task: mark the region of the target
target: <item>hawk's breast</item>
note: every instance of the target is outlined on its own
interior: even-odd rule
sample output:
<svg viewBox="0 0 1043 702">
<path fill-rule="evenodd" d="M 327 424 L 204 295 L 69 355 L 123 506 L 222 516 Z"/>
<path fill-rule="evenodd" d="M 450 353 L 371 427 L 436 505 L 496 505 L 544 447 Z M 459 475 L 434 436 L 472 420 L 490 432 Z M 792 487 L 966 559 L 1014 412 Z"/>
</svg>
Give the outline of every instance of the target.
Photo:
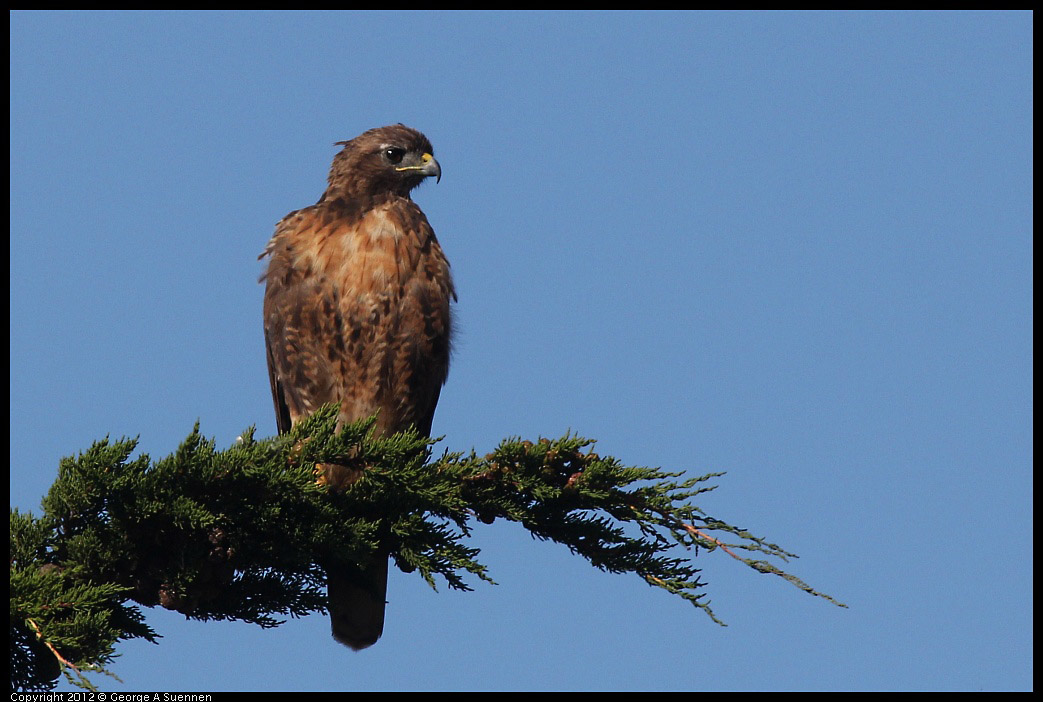
<svg viewBox="0 0 1043 702">
<path fill-rule="evenodd" d="M 311 389 L 310 396 L 298 398 L 297 408 L 288 400 L 293 421 L 328 402 L 341 402 L 343 421 L 352 421 L 379 412 L 378 427 L 388 433 L 413 425 L 427 432 L 449 363 L 450 301 L 454 295 L 448 263 L 426 218 L 410 200 L 401 198 L 352 218 L 333 216 L 328 212 L 299 212 L 287 218 L 297 221 L 276 235 L 268 277 L 266 308 L 280 308 L 280 300 L 307 308 L 274 313 L 289 333 L 293 350 L 283 356 L 296 358 L 296 368 L 286 369 L 295 387 Z"/>
</svg>

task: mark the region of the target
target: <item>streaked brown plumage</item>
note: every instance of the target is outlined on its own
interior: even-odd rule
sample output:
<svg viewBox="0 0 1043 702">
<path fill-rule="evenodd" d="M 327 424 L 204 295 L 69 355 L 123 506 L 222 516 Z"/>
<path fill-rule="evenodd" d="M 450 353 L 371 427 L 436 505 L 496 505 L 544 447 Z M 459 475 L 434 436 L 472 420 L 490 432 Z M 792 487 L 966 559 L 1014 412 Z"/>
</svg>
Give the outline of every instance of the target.
<svg viewBox="0 0 1043 702">
<path fill-rule="evenodd" d="M 344 145 L 333 161 L 325 193 L 315 205 L 290 213 L 280 222 L 262 257 L 269 256 L 264 303 L 264 323 L 269 373 L 280 433 L 324 404 L 339 402 L 341 424 L 378 413 L 376 431 L 387 435 L 413 426 L 428 436 L 439 394 L 448 372 L 451 324 L 450 301 L 456 299 L 447 261 L 425 216 L 409 194 L 426 176 L 441 176 L 430 142 L 420 133 L 401 124 L 367 131 Z M 388 554 L 380 554 L 359 574 L 327 568 L 329 605 L 334 638 L 356 650 L 374 644 L 383 630 Z M 325 466 L 324 480 L 333 489 L 343 489 L 359 475 L 343 466 Z"/>
</svg>

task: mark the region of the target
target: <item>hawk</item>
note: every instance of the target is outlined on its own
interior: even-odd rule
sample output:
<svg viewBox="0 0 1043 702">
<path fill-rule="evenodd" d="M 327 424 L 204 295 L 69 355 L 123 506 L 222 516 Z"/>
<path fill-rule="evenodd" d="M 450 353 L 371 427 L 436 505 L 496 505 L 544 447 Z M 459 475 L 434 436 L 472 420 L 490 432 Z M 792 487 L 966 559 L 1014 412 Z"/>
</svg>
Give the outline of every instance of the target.
<svg viewBox="0 0 1043 702">
<path fill-rule="evenodd" d="M 441 171 L 429 140 L 420 132 L 400 124 L 372 129 L 349 141 L 336 143 L 344 148 L 334 157 L 325 192 L 315 205 L 292 212 L 280 221 L 261 258 L 268 257 L 263 313 L 268 366 L 279 432 L 283 433 L 326 403 L 340 403 L 338 426 L 377 414 L 375 432 L 382 436 L 412 427 L 429 436 L 437 401 L 449 369 L 451 320 L 450 302 L 456 298 L 447 260 L 424 213 L 409 195 L 428 176 L 440 180 Z M 389 555 L 383 552 L 358 573 L 327 567 L 328 598 L 333 638 L 356 650 L 372 645 L 382 634 Z M 319 480 L 340 491 L 360 476 L 358 470 L 326 464 Z"/>
</svg>

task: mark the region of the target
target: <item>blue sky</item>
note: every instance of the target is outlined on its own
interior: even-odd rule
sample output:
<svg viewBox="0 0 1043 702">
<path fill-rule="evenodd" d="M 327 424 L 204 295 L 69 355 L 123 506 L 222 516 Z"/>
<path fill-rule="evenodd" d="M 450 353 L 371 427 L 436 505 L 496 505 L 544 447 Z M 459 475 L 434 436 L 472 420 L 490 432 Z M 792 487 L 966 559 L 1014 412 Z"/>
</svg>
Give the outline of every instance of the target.
<svg viewBox="0 0 1043 702">
<path fill-rule="evenodd" d="M 383 124 L 405 122 L 431 138 L 444 175 L 415 192 L 454 267 L 460 335 L 433 429 L 450 449 L 488 451 L 504 436 L 559 436 L 571 429 L 628 463 L 725 475 L 699 505 L 802 556 L 789 569 L 851 606 L 842 610 L 717 554 L 697 559 L 723 629 L 684 603 L 629 577 L 606 574 L 510 525 L 483 527 L 474 539 L 499 586 L 477 584 L 475 593 L 432 592 L 416 574 L 391 573 L 386 633 L 374 648 L 355 654 L 333 642 L 321 614 L 268 631 L 237 623 L 197 623 L 161 609 L 147 611 L 161 644 L 125 643 L 105 690 L 1026 690 L 1032 671 L 1032 16 L 1027 13 L 686 13 L 14 12 L 11 20 L 11 505 L 36 512 L 60 461 L 105 436 L 140 436 L 140 449 L 156 457 L 172 452 L 196 421 L 224 447 L 251 423 L 261 436 L 275 433 L 262 341 L 258 255 L 280 217 L 319 198 L 336 142 Z"/>
</svg>

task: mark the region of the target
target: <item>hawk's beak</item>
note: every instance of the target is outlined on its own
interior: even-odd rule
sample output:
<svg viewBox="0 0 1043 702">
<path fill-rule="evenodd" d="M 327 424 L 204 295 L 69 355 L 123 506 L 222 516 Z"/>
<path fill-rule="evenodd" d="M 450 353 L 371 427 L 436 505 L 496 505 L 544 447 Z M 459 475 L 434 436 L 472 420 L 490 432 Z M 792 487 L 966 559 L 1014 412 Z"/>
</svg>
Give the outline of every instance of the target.
<svg viewBox="0 0 1043 702">
<path fill-rule="evenodd" d="M 436 183 L 440 181 L 441 172 L 440 165 L 430 153 L 424 153 L 421 157 L 421 164 L 413 166 L 405 166 L 396 168 L 397 171 L 417 171 L 425 177 L 436 176 Z"/>
</svg>

